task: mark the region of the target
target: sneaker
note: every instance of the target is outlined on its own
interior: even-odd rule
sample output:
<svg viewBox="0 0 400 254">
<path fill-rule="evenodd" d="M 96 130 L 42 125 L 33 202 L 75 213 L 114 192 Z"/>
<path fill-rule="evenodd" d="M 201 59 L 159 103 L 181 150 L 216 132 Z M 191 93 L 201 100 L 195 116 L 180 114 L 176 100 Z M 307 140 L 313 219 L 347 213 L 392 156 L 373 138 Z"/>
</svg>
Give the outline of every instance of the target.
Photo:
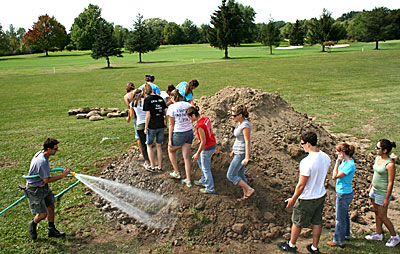
<svg viewBox="0 0 400 254">
<path fill-rule="evenodd" d="M 33 220 L 29 222 L 28 225 L 28 231 L 30 235 L 33 240 L 37 239 L 37 232 L 36 225 L 35 225 Z"/>
<path fill-rule="evenodd" d="M 205 188 L 201 188 L 198 190 L 202 193 L 209 194 L 215 194 L 215 192 L 207 192 Z"/>
<path fill-rule="evenodd" d="M 370 240 L 376 240 L 381 241 L 383 240 L 383 236 L 382 234 L 378 234 L 375 232 L 373 233 L 365 236 L 365 239 Z"/>
<path fill-rule="evenodd" d="M 388 247 L 393 247 L 397 246 L 400 242 L 400 238 L 397 234 L 396 236 L 391 236 L 387 242 L 385 246 Z"/>
<path fill-rule="evenodd" d="M 328 245 L 332 247 L 338 247 L 343 248 L 346 246 L 343 244 L 339 244 L 335 242 L 331 241 L 328 241 L 327 244 Z"/>
<path fill-rule="evenodd" d="M 308 244 L 310 245 L 306 245 L 308 246 L 306 247 L 309 252 L 315 254 L 319 254 L 320 252 L 318 247 L 317 250 L 313 250 L 311 246 L 312 246 L 312 244 Z"/>
<path fill-rule="evenodd" d="M 289 245 L 289 241 L 285 242 L 282 242 L 277 244 L 277 246 L 278 246 L 280 250 L 287 252 L 291 252 L 296 253 L 297 251 L 297 247 L 290 247 Z"/>
<path fill-rule="evenodd" d="M 144 163 L 143 166 L 145 169 L 151 168 L 151 165 L 146 163 Z"/>
<path fill-rule="evenodd" d="M 66 234 L 63 232 L 58 231 L 55 227 L 48 227 L 48 236 L 51 237 L 64 237 Z"/>
<path fill-rule="evenodd" d="M 201 182 L 197 180 L 195 180 L 194 183 L 195 185 L 200 186 L 204 186 L 204 183 Z"/>
<path fill-rule="evenodd" d="M 192 185 L 190 181 L 188 182 L 187 183 L 186 179 L 182 179 L 181 181 L 184 185 L 185 183 L 188 188 L 192 187 Z"/>
<path fill-rule="evenodd" d="M 155 168 L 154 168 L 150 166 L 149 166 L 145 169 L 150 172 L 155 172 Z"/>
<path fill-rule="evenodd" d="M 177 179 L 181 179 L 181 175 L 178 173 L 177 175 L 175 172 L 171 172 L 170 175 L 170 177 Z"/>
<path fill-rule="evenodd" d="M 160 172 L 162 172 L 162 168 L 158 167 L 160 166 L 155 166 L 154 170 L 155 168 L 155 171 Z"/>
</svg>

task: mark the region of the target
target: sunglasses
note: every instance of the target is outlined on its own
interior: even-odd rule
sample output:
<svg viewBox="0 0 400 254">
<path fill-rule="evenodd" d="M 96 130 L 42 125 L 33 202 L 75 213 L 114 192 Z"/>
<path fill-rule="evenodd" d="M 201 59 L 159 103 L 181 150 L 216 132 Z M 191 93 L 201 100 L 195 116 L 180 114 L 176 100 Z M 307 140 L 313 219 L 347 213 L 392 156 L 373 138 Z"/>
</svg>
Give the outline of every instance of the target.
<svg viewBox="0 0 400 254">
<path fill-rule="evenodd" d="M 379 150 L 383 148 L 380 147 L 376 146 L 376 150 Z"/>
<path fill-rule="evenodd" d="M 301 144 L 302 146 L 306 144 L 306 142 L 301 142 Z"/>
</svg>

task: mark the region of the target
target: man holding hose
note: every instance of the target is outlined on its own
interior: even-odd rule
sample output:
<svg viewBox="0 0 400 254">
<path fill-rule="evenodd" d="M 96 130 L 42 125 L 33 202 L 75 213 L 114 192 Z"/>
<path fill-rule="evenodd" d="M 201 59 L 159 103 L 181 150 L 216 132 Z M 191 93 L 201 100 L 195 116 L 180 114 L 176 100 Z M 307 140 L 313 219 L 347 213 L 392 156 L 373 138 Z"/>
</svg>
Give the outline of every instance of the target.
<svg viewBox="0 0 400 254">
<path fill-rule="evenodd" d="M 31 212 L 35 217 L 28 224 L 28 228 L 31 238 L 35 240 L 37 237 L 37 225 L 42 219 L 43 221 L 46 217 L 48 221 L 48 237 L 61 237 L 65 236 L 65 232 L 60 232 L 55 228 L 54 221 L 55 216 L 54 209 L 55 198 L 51 190 L 48 185 L 48 183 L 54 182 L 66 176 L 72 172 L 66 168 L 60 175 L 54 176 L 50 176 L 49 157 L 57 153 L 59 141 L 53 138 L 47 138 L 43 145 L 43 150 L 36 153 L 31 162 L 28 176 L 37 175 L 37 177 L 27 178 L 27 183 L 25 191 L 29 204 Z"/>
</svg>

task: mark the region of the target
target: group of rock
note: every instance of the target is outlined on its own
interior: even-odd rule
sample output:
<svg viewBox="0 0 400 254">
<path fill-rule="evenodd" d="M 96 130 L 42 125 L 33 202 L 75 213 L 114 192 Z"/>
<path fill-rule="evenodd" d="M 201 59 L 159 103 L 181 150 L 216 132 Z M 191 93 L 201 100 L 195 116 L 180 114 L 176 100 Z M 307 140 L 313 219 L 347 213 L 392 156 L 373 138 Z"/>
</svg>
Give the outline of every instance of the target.
<svg viewBox="0 0 400 254">
<path fill-rule="evenodd" d="M 110 118 L 119 117 L 126 117 L 128 114 L 128 110 L 121 111 L 119 108 L 103 108 L 97 107 L 91 108 L 87 107 L 86 108 L 70 109 L 68 112 L 68 116 L 75 115 L 77 119 L 86 119 L 86 118 L 92 121 L 104 120 L 104 117 Z"/>
</svg>

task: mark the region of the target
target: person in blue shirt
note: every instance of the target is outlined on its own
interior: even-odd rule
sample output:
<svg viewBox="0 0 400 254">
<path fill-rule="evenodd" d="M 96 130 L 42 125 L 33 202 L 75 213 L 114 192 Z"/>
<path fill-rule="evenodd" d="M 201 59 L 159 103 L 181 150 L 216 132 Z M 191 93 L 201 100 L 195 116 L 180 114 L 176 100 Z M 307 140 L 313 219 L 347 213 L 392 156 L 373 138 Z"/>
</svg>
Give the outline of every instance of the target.
<svg viewBox="0 0 400 254">
<path fill-rule="evenodd" d="M 139 89 L 143 91 L 144 89 L 145 84 L 149 84 L 150 85 L 152 89 L 154 94 L 159 95 L 161 94 L 160 88 L 155 84 L 153 83 L 155 79 L 156 78 L 152 75 L 145 75 L 145 79 L 146 83 L 140 86 Z"/>
<path fill-rule="evenodd" d="M 345 247 L 345 240 L 350 238 L 350 219 L 348 210 L 349 206 L 353 199 L 354 194 L 352 186 L 352 182 L 356 169 L 354 161 L 352 157 L 354 153 L 355 149 L 353 145 L 342 142 L 335 146 L 335 148 L 338 156 L 336 162 L 332 175 L 332 179 L 336 180 L 336 220 L 335 231 L 333 241 L 329 241 L 327 244 L 333 247 Z"/>
<path fill-rule="evenodd" d="M 179 92 L 184 98 L 183 101 L 188 102 L 194 106 L 195 106 L 194 102 L 193 101 L 193 90 L 197 88 L 199 86 L 199 82 L 196 80 L 191 80 L 189 83 L 185 81 L 180 82 L 177 86 L 176 88 Z"/>
</svg>

